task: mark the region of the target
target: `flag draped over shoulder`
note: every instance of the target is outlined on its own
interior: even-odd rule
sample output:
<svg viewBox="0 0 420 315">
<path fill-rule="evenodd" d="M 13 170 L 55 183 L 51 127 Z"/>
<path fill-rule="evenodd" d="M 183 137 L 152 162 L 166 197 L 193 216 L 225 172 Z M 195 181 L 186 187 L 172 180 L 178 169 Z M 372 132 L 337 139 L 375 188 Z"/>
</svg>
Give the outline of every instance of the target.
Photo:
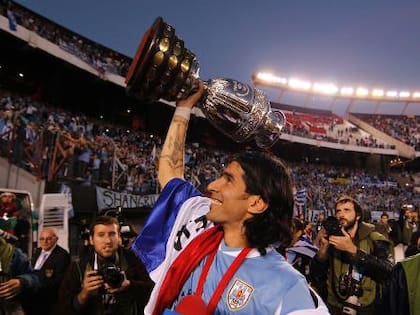
<svg viewBox="0 0 420 315">
<path fill-rule="evenodd" d="M 191 242 L 198 236 L 213 227 L 213 223 L 207 220 L 205 214 L 209 211 L 210 199 L 200 196 L 200 192 L 192 185 L 184 180 L 176 178 L 167 183 L 159 197 L 152 212 L 132 247 L 135 254 L 143 261 L 149 274 L 155 285 L 145 310 L 145 314 L 152 314 L 159 296 L 160 289 L 165 283 L 164 279 L 172 264 Z"/>
<path fill-rule="evenodd" d="M 179 211 L 185 200 L 185 196 L 196 195 L 200 194 L 195 188 L 180 180 L 176 179 L 169 181 L 160 195 L 146 223 L 138 237 L 134 243 L 132 249 L 145 265 L 149 273 L 156 269 L 163 261 L 166 255 L 166 246 L 172 230 L 175 224 Z"/>
</svg>

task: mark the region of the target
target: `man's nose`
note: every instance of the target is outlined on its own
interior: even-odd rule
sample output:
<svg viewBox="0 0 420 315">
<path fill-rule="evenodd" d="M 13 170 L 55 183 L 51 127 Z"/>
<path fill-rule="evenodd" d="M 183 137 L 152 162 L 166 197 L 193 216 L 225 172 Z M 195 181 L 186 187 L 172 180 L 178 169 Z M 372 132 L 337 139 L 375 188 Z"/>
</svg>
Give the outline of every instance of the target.
<svg viewBox="0 0 420 315">
<path fill-rule="evenodd" d="M 217 192 L 218 190 L 218 185 L 219 185 L 218 183 L 220 179 L 217 179 L 211 182 L 207 185 L 207 192 Z"/>
</svg>

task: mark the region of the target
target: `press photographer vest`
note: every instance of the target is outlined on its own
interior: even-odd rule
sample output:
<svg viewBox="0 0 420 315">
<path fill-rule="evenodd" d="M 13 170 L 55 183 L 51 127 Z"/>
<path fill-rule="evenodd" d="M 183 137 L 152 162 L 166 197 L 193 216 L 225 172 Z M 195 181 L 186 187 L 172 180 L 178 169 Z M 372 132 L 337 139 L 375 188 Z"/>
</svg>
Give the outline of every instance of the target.
<svg viewBox="0 0 420 315">
<path fill-rule="evenodd" d="M 328 290 L 328 304 L 338 307 L 341 307 L 343 302 L 349 297 L 347 296 L 341 295 L 339 291 L 339 284 L 340 276 L 346 273 L 350 270 L 350 264 L 342 261 L 341 256 L 343 253 L 337 250 L 333 252 L 334 257 L 330 262 L 330 273 L 327 280 Z M 360 239 L 357 245 L 358 249 L 368 254 L 372 254 L 374 250 L 374 241 L 382 241 L 389 242 L 383 235 L 373 230 L 374 229 L 371 225 L 361 222 L 358 232 Z M 361 286 L 363 290 L 363 294 L 358 299 L 362 308 L 367 307 L 373 304 L 378 296 L 381 297 L 382 292 L 381 285 L 376 282 L 369 277 L 363 275 L 361 282 Z"/>
</svg>

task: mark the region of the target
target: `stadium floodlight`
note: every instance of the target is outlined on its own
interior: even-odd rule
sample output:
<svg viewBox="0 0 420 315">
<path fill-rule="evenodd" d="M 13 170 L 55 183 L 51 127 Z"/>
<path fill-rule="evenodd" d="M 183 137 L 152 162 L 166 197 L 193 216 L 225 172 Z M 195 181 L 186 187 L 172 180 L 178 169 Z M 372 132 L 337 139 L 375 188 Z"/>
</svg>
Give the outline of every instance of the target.
<svg viewBox="0 0 420 315">
<path fill-rule="evenodd" d="M 253 73 L 252 78 L 254 84 L 259 84 L 281 89 L 282 90 L 295 90 L 296 92 L 303 91 L 307 93 L 311 93 L 346 98 L 353 98 L 377 100 L 400 101 L 418 101 L 420 98 L 420 91 L 412 92 L 405 90 L 399 91 L 394 89 L 392 90 L 386 90 L 378 87 L 371 89 L 364 87 L 340 86 L 333 83 L 315 82 L 292 77 L 280 77 L 266 71 Z"/>
<path fill-rule="evenodd" d="M 410 96 L 410 92 L 406 91 L 403 91 L 399 92 L 399 97 L 402 98 L 409 98 Z"/>
<path fill-rule="evenodd" d="M 336 94 L 338 91 L 338 87 L 335 85 L 331 83 L 314 83 L 313 86 L 313 91 L 319 93 L 333 95 L 331 94 Z"/>
<path fill-rule="evenodd" d="M 270 73 L 266 72 L 259 72 L 256 74 L 256 78 L 259 80 L 264 81 L 269 84 L 275 84 L 286 85 L 288 81 L 287 78 L 282 77 L 278 77 Z"/>
<path fill-rule="evenodd" d="M 340 94 L 344 96 L 352 96 L 354 93 L 354 88 L 352 87 L 342 87 L 340 90 Z"/>
<path fill-rule="evenodd" d="M 370 91 L 366 88 L 362 87 L 358 87 L 356 90 L 356 96 L 360 97 L 364 97 L 368 96 L 369 92 Z"/>
<path fill-rule="evenodd" d="M 310 89 L 312 85 L 311 82 L 302 80 L 295 78 L 290 78 L 288 83 L 289 87 L 296 89 L 304 90 L 308 90 Z"/>
<path fill-rule="evenodd" d="M 376 89 L 372 90 L 372 96 L 375 97 L 383 97 L 385 93 L 384 90 L 380 89 Z"/>
<path fill-rule="evenodd" d="M 394 90 L 390 90 L 386 92 L 386 96 L 392 98 L 394 98 L 398 96 L 398 92 Z"/>
</svg>

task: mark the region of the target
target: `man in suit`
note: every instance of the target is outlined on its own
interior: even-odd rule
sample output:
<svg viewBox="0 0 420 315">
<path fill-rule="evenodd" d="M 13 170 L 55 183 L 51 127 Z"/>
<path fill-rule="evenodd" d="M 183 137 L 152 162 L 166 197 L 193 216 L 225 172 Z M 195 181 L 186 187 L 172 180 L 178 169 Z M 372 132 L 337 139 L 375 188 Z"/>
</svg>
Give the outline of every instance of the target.
<svg viewBox="0 0 420 315">
<path fill-rule="evenodd" d="M 40 247 L 37 248 L 32 258 L 32 265 L 34 269 L 38 274 L 40 279 L 40 288 L 35 295 L 28 297 L 27 309 L 27 313 L 35 315 L 40 314 L 50 314 L 52 305 L 54 305 L 57 299 L 59 287 L 65 272 L 70 262 L 70 256 L 68 252 L 57 244 L 58 237 L 54 229 L 47 227 L 42 230 L 40 236 Z"/>
</svg>

